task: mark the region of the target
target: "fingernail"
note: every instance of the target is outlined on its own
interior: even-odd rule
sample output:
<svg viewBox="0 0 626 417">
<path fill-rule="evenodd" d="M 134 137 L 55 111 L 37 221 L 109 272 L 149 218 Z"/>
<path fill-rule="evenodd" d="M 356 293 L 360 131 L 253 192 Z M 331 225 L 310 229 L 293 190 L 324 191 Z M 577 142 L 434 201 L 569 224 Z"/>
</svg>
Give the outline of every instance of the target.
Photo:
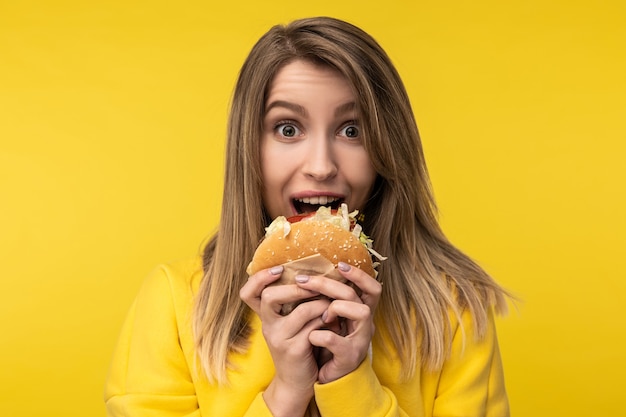
<svg viewBox="0 0 626 417">
<path fill-rule="evenodd" d="M 338 265 L 338 269 L 344 272 L 348 272 L 351 268 L 352 267 L 348 264 L 343 262 L 339 262 Z"/>
<path fill-rule="evenodd" d="M 278 275 L 282 273 L 284 268 L 282 265 L 280 265 L 278 266 L 273 267 L 270 269 L 270 273 L 273 275 Z"/>
<path fill-rule="evenodd" d="M 310 277 L 306 275 L 296 275 L 295 280 L 299 283 L 304 283 L 308 282 Z"/>
<path fill-rule="evenodd" d="M 322 322 L 326 323 L 326 320 L 328 316 L 328 310 L 324 311 L 321 317 Z"/>
</svg>

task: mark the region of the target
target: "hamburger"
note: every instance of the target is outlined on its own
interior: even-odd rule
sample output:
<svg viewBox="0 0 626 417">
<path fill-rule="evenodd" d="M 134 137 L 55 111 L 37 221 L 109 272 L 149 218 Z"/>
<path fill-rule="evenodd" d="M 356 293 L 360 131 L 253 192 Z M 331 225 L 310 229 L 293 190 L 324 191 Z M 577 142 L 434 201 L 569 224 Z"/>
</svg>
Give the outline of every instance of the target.
<svg viewBox="0 0 626 417">
<path fill-rule="evenodd" d="M 338 263 L 343 262 L 360 269 L 376 279 L 377 275 L 376 268 L 381 260 L 386 259 L 374 250 L 372 239 L 363 233 L 362 226 L 356 222 L 358 211 L 349 212 L 347 206 L 344 202 L 337 210 L 322 206 L 317 211 L 290 217 L 279 216 L 267 227 L 265 236 L 257 248 L 247 268 L 247 273 L 251 275 L 261 270 L 278 265 L 284 265 L 283 275 L 272 285 L 294 284 L 296 275 L 323 275 L 343 282 L 347 282 L 337 270 Z M 289 314 L 298 303 L 283 306 L 281 314 Z"/>
</svg>

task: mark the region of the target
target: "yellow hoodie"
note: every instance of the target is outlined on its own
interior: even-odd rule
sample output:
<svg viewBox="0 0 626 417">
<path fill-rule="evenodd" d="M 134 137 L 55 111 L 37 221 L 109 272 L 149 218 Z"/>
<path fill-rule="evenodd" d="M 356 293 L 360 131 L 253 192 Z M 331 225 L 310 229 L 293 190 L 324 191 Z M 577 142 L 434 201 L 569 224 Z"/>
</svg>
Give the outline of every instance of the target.
<svg viewBox="0 0 626 417">
<path fill-rule="evenodd" d="M 129 312 L 114 353 L 105 389 L 106 408 L 108 417 L 233 417 L 237 416 L 272 417 L 263 400 L 262 393 L 274 376 L 273 363 L 260 329 L 259 316 L 253 315 L 251 321 L 253 331 L 249 350 L 244 354 L 232 355 L 232 361 L 238 369 L 229 371 L 229 385 L 209 384 L 196 359 L 191 323 L 191 315 L 194 297 L 202 276 L 200 258 L 194 260 L 163 265 L 153 271 L 146 280 Z M 508 417 L 509 410 L 493 317 L 486 336 L 478 342 L 473 336 L 471 317 L 467 313 L 463 317 L 465 338 L 457 323 L 453 341 L 451 355 L 439 372 L 418 371 L 412 380 L 400 382 L 398 378 L 402 364 L 374 344 L 371 360 L 366 360 L 352 373 L 330 383 L 315 385 L 315 396 L 321 415 L 326 417 L 357 416 Z"/>
</svg>

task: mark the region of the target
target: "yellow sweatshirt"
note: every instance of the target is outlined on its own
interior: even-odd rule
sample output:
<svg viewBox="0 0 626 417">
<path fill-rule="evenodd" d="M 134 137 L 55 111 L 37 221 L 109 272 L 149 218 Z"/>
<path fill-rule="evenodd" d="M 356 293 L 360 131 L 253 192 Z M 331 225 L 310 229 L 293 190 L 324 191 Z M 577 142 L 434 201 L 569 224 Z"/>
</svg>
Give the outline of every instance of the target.
<svg viewBox="0 0 626 417">
<path fill-rule="evenodd" d="M 244 354 L 233 355 L 232 360 L 238 370 L 229 371 L 229 386 L 209 384 L 196 359 L 191 324 L 191 314 L 194 295 L 202 278 L 201 263 L 199 259 L 160 266 L 147 278 L 129 312 L 116 347 L 105 388 L 106 409 L 108 417 L 233 417 L 237 416 L 272 417 L 261 396 L 274 374 L 273 363 L 260 329 L 262 324 L 255 314 L 251 321 L 253 331 L 249 350 Z M 413 379 L 399 383 L 400 362 L 386 354 L 375 343 L 371 360 L 366 359 L 354 372 L 330 383 L 315 385 L 315 399 L 323 417 L 360 416 L 508 417 L 509 413 L 500 355 L 492 315 L 486 337 L 478 341 L 472 335 L 471 316 L 464 314 L 465 339 L 458 325 L 454 335 L 451 355 L 439 372 L 418 371 Z"/>
</svg>

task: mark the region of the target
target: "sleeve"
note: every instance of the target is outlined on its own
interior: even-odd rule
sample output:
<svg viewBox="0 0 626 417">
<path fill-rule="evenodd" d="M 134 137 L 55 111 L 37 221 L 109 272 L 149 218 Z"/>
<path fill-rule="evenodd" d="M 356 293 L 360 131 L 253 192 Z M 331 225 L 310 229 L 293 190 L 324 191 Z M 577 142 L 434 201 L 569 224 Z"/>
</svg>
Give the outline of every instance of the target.
<svg viewBox="0 0 626 417">
<path fill-rule="evenodd" d="M 381 385 L 369 361 L 365 359 L 355 371 L 335 381 L 324 384 L 316 384 L 314 388 L 318 407 L 322 415 L 335 416 L 364 416 L 399 417 L 409 416 L 401 410 L 396 397 L 390 389 Z M 357 401 L 349 401 L 348 398 L 355 398 Z"/>
<path fill-rule="evenodd" d="M 263 398 L 263 392 L 259 392 L 255 397 L 243 417 L 273 417 L 272 413 L 267 406 Z"/>
<path fill-rule="evenodd" d="M 472 319 L 470 313 L 466 312 L 462 316 L 463 326 L 457 326 L 453 339 L 450 358 L 445 362 L 441 372 L 433 413 L 433 417 L 506 417 L 510 415 L 508 399 L 505 387 L 502 363 L 496 333 L 494 315 L 490 310 L 488 317 L 488 324 L 485 336 L 479 340 L 474 336 Z"/>
<path fill-rule="evenodd" d="M 193 383 L 185 357 L 179 341 L 177 320 L 169 280 L 164 268 L 157 268 L 145 281 L 126 318 L 113 357 L 105 387 L 105 402 L 108 417 L 128 417 L 132 416 L 153 417 L 199 417 L 200 413 Z"/>
</svg>

